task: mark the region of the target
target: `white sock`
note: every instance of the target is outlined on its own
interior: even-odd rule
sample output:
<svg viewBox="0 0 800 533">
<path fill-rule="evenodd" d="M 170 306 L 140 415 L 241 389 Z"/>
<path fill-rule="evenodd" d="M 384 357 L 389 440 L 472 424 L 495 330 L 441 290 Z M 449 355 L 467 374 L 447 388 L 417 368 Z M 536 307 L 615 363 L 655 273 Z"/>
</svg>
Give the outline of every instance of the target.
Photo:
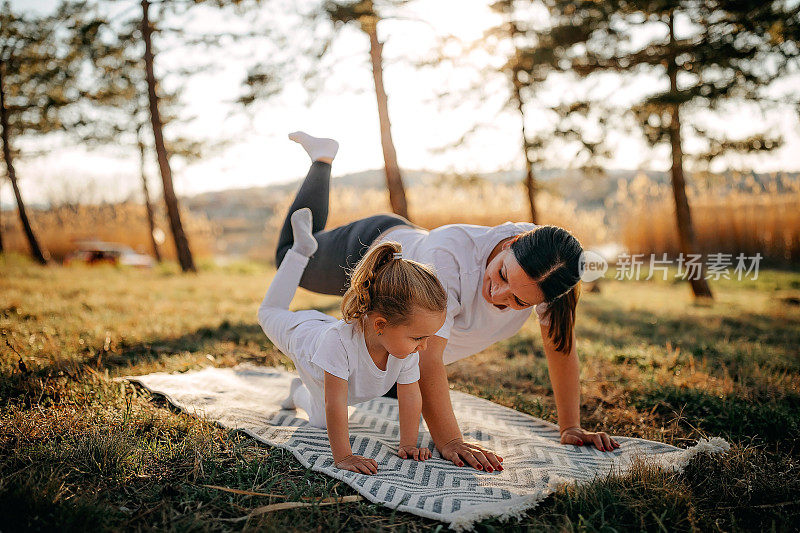
<svg viewBox="0 0 800 533">
<path fill-rule="evenodd" d="M 312 226 L 313 218 L 311 210 L 306 207 L 293 212 L 291 216 L 291 221 L 294 241 L 291 249 L 305 257 L 309 257 L 317 251 L 318 244 L 312 233 Z"/>
<path fill-rule="evenodd" d="M 294 400 L 295 391 L 304 384 L 300 378 L 294 378 L 290 385 L 290 390 L 288 396 L 281 404 L 281 408 L 289 410 L 295 409 L 296 407 Z"/>
<path fill-rule="evenodd" d="M 297 131 L 288 135 L 289 139 L 298 143 L 305 149 L 312 161 L 316 161 L 322 158 L 334 159 L 338 151 L 339 146 L 338 142 L 333 139 L 327 138 L 318 138 L 301 131 Z"/>
</svg>

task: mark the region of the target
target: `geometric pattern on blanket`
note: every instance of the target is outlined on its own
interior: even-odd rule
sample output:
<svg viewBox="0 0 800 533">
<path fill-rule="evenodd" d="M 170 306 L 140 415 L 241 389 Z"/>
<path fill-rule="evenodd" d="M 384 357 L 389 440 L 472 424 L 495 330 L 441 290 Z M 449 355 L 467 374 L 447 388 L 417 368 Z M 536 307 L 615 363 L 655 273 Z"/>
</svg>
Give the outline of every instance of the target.
<svg viewBox="0 0 800 533">
<path fill-rule="evenodd" d="M 326 431 L 308 426 L 304 411 L 281 410 L 280 406 L 296 374 L 277 368 L 240 365 L 233 368 L 208 368 L 198 371 L 175 374 L 158 373 L 124 378 L 163 396 L 176 407 L 230 429 L 238 429 L 267 444 L 289 450 L 304 466 L 345 482 L 368 500 L 392 508 L 448 523 L 455 530 L 470 529 L 476 521 L 490 517 L 505 519 L 521 515 L 566 482 L 585 482 L 612 472 L 624 473 L 637 459 L 678 471 L 697 453 L 726 451 L 730 446 L 722 439 L 701 440 L 694 448 L 681 449 L 662 443 L 633 438 L 615 437 L 621 447 L 611 452 L 600 452 L 593 447 L 560 445 L 557 425 L 465 393 L 450 391 L 456 417 L 466 440 L 480 443 L 504 457 L 504 471 L 488 473 L 454 465 L 439 455 L 423 422 L 420 428 L 419 445 L 428 447 L 433 453 L 432 459 L 422 462 L 401 459 L 394 454 L 399 441 L 398 407 L 395 398 L 377 398 L 349 408 L 350 439 L 353 453 L 376 459 L 379 473 L 370 476 L 334 468 Z"/>
</svg>

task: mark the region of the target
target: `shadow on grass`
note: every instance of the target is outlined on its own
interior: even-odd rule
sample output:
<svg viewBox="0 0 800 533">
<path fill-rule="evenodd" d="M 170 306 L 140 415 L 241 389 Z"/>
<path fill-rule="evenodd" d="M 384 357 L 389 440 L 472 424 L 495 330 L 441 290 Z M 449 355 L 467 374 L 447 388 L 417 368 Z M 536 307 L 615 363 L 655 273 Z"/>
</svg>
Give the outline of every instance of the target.
<svg viewBox="0 0 800 533">
<path fill-rule="evenodd" d="M 0 513 L 3 517 L 3 529 L 9 531 L 49 531 L 78 532 L 106 530 L 115 513 L 111 507 L 84 497 L 63 499 L 63 485 L 56 477 L 43 481 L 35 478 L 12 483 L 7 487 L 0 489 Z"/>
<path fill-rule="evenodd" d="M 263 351 L 273 348 L 272 344 L 266 337 L 258 324 L 242 323 L 232 323 L 225 320 L 216 327 L 203 327 L 176 337 L 156 339 L 150 341 L 130 344 L 122 342 L 115 346 L 116 349 L 99 355 L 100 368 L 108 368 L 134 366 L 141 363 L 155 361 L 166 355 L 171 355 L 185 352 L 196 353 L 201 352 L 210 354 L 215 357 L 220 350 L 220 344 L 231 344 L 237 346 L 249 348 L 256 351 Z"/>
<path fill-rule="evenodd" d="M 692 460 L 682 474 L 672 473 L 642 464 L 636 464 L 629 474 L 604 476 L 585 484 L 566 486 L 528 513 L 521 523 L 508 523 L 493 519 L 484 521 L 477 527 L 478 531 L 670 531 L 683 532 L 728 530 L 733 531 L 789 531 L 794 529 L 800 509 L 800 505 L 795 496 L 800 487 L 800 464 L 784 458 L 779 459 L 756 448 L 736 448 L 727 453 L 711 456 L 700 454 Z"/>
<path fill-rule="evenodd" d="M 750 314 L 741 318 L 727 316 L 702 319 L 688 317 L 679 319 L 666 317 L 646 310 L 626 310 L 603 301 L 602 305 L 595 303 L 583 305 L 583 311 L 592 321 L 581 321 L 579 332 L 583 337 L 619 349 L 628 348 L 643 342 L 655 346 L 663 346 L 668 342 L 695 356 L 728 362 L 729 355 L 720 350 L 718 343 L 745 342 L 758 343 L 783 349 L 800 344 L 800 322 L 788 320 L 784 317 L 773 317 L 761 314 Z M 777 360 L 770 363 L 773 368 L 795 371 L 799 369 L 797 359 Z"/>
<path fill-rule="evenodd" d="M 55 401 L 60 397 L 67 381 L 78 382 L 85 373 L 107 372 L 117 374 L 140 365 L 145 367 L 136 373 L 144 373 L 156 370 L 147 366 L 182 356 L 186 359 L 184 367 L 203 362 L 209 354 L 216 364 L 229 365 L 248 361 L 258 364 L 276 365 L 283 361 L 280 353 L 267 338 L 258 324 L 254 322 L 231 322 L 224 319 L 217 327 L 202 327 L 175 337 L 165 337 L 132 342 L 123 339 L 102 344 L 87 345 L 75 356 L 58 356 L 50 358 L 36 358 L 33 363 L 30 356 L 23 357 L 21 365 L 5 365 L 0 372 L 0 397 L 9 398 L 23 396 L 28 402 L 37 403 L 48 399 Z M 338 308 L 338 302 L 312 308 L 322 312 L 331 312 Z"/>
<path fill-rule="evenodd" d="M 186 361 L 180 361 L 184 367 L 202 362 L 208 363 L 206 355 L 210 355 L 220 364 L 234 364 L 238 362 L 251 361 L 262 364 L 278 364 L 280 355 L 257 324 L 222 322 L 218 327 L 203 327 L 176 337 L 156 339 L 131 343 L 124 339 L 105 345 L 89 345 L 74 357 L 63 356 L 46 359 L 40 357 L 33 364 L 30 357 L 25 358 L 22 365 L 4 367 L 0 373 L 0 396 L 5 398 L 22 397 L 28 402 L 40 403 L 49 399 L 56 402 L 66 388 L 66 382 L 78 382 L 87 374 L 100 373 L 119 374 L 140 365 L 144 371 L 155 371 L 152 365 L 182 357 Z"/>
<path fill-rule="evenodd" d="M 740 444 L 751 443 L 783 443 L 788 444 L 800 440 L 800 395 L 794 394 L 775 401 L 756 403 L 733 395 L 717 396 L 701 390 L 671 387 L 649 389 L 636 398 L 634 403 L 639 409 L 656 413 L 667 419 L 679 417 L 679 421 L 707 434 L 722 436 Z"/>
</svg>

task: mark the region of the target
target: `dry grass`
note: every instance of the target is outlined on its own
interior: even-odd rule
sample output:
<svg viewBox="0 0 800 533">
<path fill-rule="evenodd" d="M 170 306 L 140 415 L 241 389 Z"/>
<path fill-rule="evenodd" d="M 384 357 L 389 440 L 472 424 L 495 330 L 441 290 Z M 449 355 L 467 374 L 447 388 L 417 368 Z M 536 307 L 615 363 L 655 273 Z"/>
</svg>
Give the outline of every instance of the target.
<svg viewBox="0 0 800 533">
<path fill-rule="evenodd" d="M 758 184 L 750 178 L 750 183 L 745 179 L 743 190 L 731 190 L 730 184 L 702 187 L 689 187 L 688 194 L 698 247 L 697 253 L 724 253 L 754 255 L 758 252 L 773 264 L 800 264 L 800 182 L 784 180 L 782 176 L 775 175 L 767 184 Z M 629 189 L 621 189 L 617 210 L 620 216 L 622 241 L 632 253 L 667 253 L 674 258 L 680 252 L 675 224 L 674 205 L 669 184 L 656 185 L 643 175 L 634 180 Z"/>
<path fill-rule="evenodd" d="M 521 184 L 482 183 L 453 186 L 448 184 L 440 186 L 424 185 L 409 187 L 407 193 L 413 222 L 425 228 L 432 229 L 446 224 L 463 223 L 490 226 L 501 224 L 508 221 L 530 221 L 530 213 L 524 189 Z M 567 229 L 580 240 L 585 247 L 607 242 L 610 237 L 602 210 L 580 210 L 574 203 L 558 197 L 548 192 L 541 192 L 536 204 L 541 214 L 540 224 L 553 224 Z M 334 186 L 331 191 L 330 210 L 327 227 L 331 228 L 383 212 L 391 212 L 386 191 L 374 189 L 362 189 L 344 186 Z M 294 191 L 275 200 L 274 216 L 270 218 L 266 226 L 263 244 L 252 251 L 250 258 L 272 261 L 277 236 L 283 223 L 285 215 L 294 197 Z"/>
<path fill-rule="evenodd" d="M 119 375 L 196 369 L 207 365 L 228 366 L 245 361 L 267 365 L 289 365 L 266 339 L 253 316 L 272 272 L 262 265 L 240 264 L 183 277 L 170 268 L 141 271 L 109 267 L 38 267 L 17 256 L 0 256 L 0 331 L 22 357 L 0 344 L 0 507 L 4 530 L 110 530 L 429 531 L 440 524 L 364 502 L 267 513 L 242 524 L 226 522 L 266 504 L 353 494 L 344 484 L 305 469 L 288 453 L 255 444 L 252 440 L 172 410 L 160 399 L 110 379 Z M 706 435 L 721 435 L 733 444 L 729 455 L 695 459 L 682 475 L 642 469 L 624 477 L 605 477 L 583 487 L 563 489 L 527 514 L 519 525 L 486 520 L 479 530 L 604 531 L 621 530 L 716 531 L 793 530 L 800 519 L 800 362 L 800 309 L 791 297 L 800 296 L 799 274 L 762 270 L 757 281 L 711 281 L 717 299 L 711 305 L 694 305 L 686 283 L 607 280 L 601 293 L 585 293 L 580 303 L 577 333 L 583 383 L 582 420 L 586 427 L 685 446 Z M 537 324 L 530 320 L 517 335 L 448 368 L 454 387 L 553 421 L 556 416 Z M 301 292 L 293 305 L 336 313 L 338 299 Z M 267 497 L 225 493 L 204 484 L 279 495 Z"/>
<path fill-rule="evenodd" d="M 153 255 L 144 205 L 121 203 L 123 204 L 89 205 L 73 207 L 63 207 L 47 210 L 29 210 L 28 214 L 37 237 L 55 260 L 61 261 L 67 254 L 76 249 L 75 240 L 94 239 L 125 244 L 142 253 Z M 212 249 L 215 228 L 202 216 L 185 211 L 180 214 L 194 254 L 199 257 L 208 256 Z M 3 213 L 1 221 L 4 245 L 8 251 L 27 254 L 29 249 L 16 211 Z M 160 247 L 163 258 L 176 259 L 175 251 L 169 231 L 169 225 L 162 208 L 156 211 L 156 227 L 161 229 L 167 236 L 166 240 Z"/>
</svg>

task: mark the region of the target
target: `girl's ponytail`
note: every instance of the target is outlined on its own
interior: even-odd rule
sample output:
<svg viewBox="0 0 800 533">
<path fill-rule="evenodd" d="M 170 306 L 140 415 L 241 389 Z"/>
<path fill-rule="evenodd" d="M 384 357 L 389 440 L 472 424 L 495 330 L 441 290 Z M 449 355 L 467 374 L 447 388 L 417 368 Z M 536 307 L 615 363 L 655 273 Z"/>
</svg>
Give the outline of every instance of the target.
<svg viewBox="0 0 800 533">
<path fill-rule="evenodd" d="M 342 316 L 346 322 L 351 322 L 373 311 L 379 312 L 392 324 L 405 323 L 410 317 L 413 305 L 432 311 L 444 311 L 446 307 L 446 294 L 431 267 L 402 257 L 400 244 L 396 242 L 385 242 L 371 248 L 358 263 L 350 274 L 350 284 L 343 297 L 341 306 Z"/>
<path fill-rule="evenodd" d="M 372 309 L 375 279 L 378 272 L 391 261 L 395 253 L 401 253 L 401 244 L 394 242 L 385 242 L 370 249 L 358 263 L 350 275 L 350 284 L 343 298 L 341 306 L 343 319 L 348 322 L 361 317 Z"/>
</svg>

